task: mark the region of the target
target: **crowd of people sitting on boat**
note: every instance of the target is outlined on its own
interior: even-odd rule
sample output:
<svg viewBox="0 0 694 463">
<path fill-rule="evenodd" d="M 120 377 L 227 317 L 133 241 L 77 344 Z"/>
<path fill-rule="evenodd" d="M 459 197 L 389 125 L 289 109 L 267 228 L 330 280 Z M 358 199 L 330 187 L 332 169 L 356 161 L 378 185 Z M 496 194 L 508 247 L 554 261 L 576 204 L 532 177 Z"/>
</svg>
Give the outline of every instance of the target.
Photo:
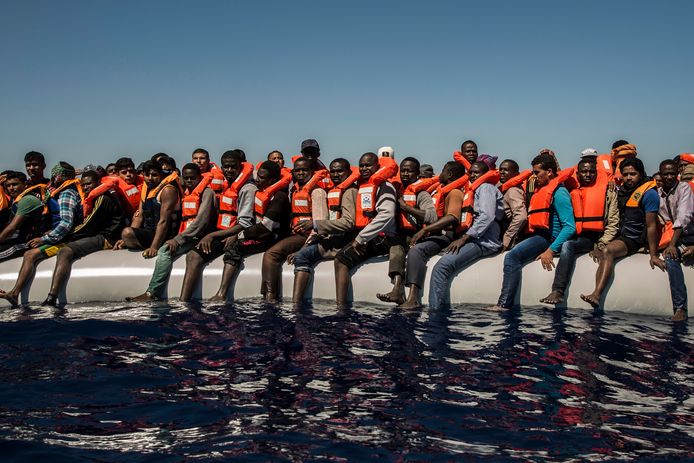
<svg viewBox="0 0 694 463">
<path fill-rule="evenodd" d="M 16 306 L 22 290 L 31 282 L 40 261 L 57 256 L 50 289 L 44 304 L 56 305 L 74 261 L 96 251 L 130 249 L 156 261 L 147 289 L 129 301 L 149 301 L 165 298 L 174 259 L 185 255 L 186 267 L 179 300 L 190 301 L 206 265 L 223 255 L 223 275 L 213 300 L 225 301 L 247 256 L 263 252 L 260 295 L 269 303 L 278 303 L 283 263 L 294 265 L 293 303 L 299 305 L 311 297 L 307 292 L 316 264 L 333 259 L 337 306 L 347 306 L 352 269 L 375 256 L 388 256 L 392 290 L 376 297 L 405 309 L 420 309 L 429 259 L 442 253 L 432 270 L 427 299 L 431 309 L 449 304 L 451 280 L 462 270 L 481 258 L 504 252 L 503 281 L 495 311 L 511 309 L 518 298 L 522 266 L 536 260 L 555 276 L 550 293 L 539 302 L 554 305 L 562 304 L 578 257 L 587 253 L 597 264 L 594 289 L 579 296 L 588 304 L 598 309 L 618 259 L 643 251 L 650 255 L 650 268 L 668 272 L 674 321 L 687 320 L 687 292 L 682 265 L 694 264 L 694 154 L 684 153 L 662 161 L 657 172 L 649 177 L 633 143 L 617 140 L 608 155 L 589 148 L 576 155 L 576 165 L 562 170 L 552 150 L 543 148 L 525 169 L 513 160 L 478 153 L 477 143 L 467 139 L 438 174 L 414 157 L 405 157 L 397 164 L 392 147 L 361 155 L 356 166 L 341 156 L 324 165 L 317 140 L 306 139 L 288 167 L 281 151 L 269 152 L 267 159 L 254 166 L 240 148 L 224 152 L 216 165 L 205 149 L 195 149 L 191 161 L 178 168 L 175 160 L 163 152 L 136 166 L 131 158 L 123 157 L 105 167 L 90 165 L 78 170 L 65 161 L 57 163 L 45 178 L 45 156 L 32 150 L 24 157 L 26 172 L 5 171 L 0 174 L 0 261 L 23 257 L 15 287 L 0 291 L 0 296 Z"/>
</svg>

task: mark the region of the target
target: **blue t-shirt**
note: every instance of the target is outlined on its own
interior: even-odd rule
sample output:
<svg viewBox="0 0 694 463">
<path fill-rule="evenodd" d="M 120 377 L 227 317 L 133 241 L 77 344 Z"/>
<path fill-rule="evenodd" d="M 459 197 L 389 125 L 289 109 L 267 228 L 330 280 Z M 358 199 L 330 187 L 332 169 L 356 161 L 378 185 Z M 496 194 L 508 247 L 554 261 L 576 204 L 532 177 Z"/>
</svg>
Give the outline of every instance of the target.
<svg viewBox="0 0 694 463">
<path fill-rule="evenodd" d="M 653 188 L 647 191 L 644 195 L 642 201 L 641 206 L 645 213 L 651 213 L 659 211 L 660 203 L 660 199 L 658 194 L 657 189 Z"/>
</svg>

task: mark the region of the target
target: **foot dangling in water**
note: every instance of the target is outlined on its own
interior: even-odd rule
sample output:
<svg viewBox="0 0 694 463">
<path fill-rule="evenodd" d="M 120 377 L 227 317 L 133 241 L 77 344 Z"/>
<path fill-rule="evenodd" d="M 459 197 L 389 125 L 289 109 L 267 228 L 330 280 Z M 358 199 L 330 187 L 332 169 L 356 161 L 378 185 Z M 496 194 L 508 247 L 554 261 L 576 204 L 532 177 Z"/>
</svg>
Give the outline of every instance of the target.
<svg viewBox="0 0 694 463">
<path fill-rule="evenodd" d="M 6 292 L 2 290 L 0 290 L 0 298 L 4 299 L 8 301 L 12 307 L 14 307 L 18 306 L 18 298 L 14 295 L 11 293 Z"/>
<path fill-rule="evenodd" d="M 540 300 L 539 302 L 547 304 L 554 305 L 560 304 L 564 302 L 564 294 L 559 291 L 552 291 L 549 295 L 541 299 Z"/>
<path fill-rule="evenodd" d="M 394 303 L 398 305 L 402 305 L 405 301 L 405 296 L 404 292 L 397 292 L 394 290 L 388 293 L 377 293 L 376 297 L 383 302 Z"/>
<path fill-rule="evenodd" d="M 581 294 L 580 297 L 581 299 L 589 304 L 596 310 L 599 306 L 599 297 L 593 294 L 589 294 L 587 295 Z"/>
</svg>

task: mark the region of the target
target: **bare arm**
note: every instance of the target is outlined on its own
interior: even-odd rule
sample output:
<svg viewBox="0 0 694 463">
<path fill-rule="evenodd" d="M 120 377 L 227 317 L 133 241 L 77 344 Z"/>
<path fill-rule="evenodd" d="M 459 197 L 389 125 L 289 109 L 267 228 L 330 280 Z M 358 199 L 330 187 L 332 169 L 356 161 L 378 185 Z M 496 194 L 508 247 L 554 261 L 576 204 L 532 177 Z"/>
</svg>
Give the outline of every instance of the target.
<svg viewBox="0 0 694 463">
<path fill-rule="evenodd" d="M 163 243 L 171 223 L 171 217 L 174 213 L 179 200 L 179 195 L 177 190 L 175 187 L 168 185 L 161 192 L 160 200 L 161 204 L 159 218 L 155 231 L 155 234 L 150 248 L 156 251 L 160 248 Z M 137 215 L 141 215 L 133 220 L 133 229 L 136 220 L 139 218 L 140 222 L 143 220 L 141 216 L 142 210 L 142 205 L 141 205 Z"/>
<path fill-rule="evenodd" d="M 15 215 L 8 225 L 0 232 L 0 243 L 1 243 L 8 239 L 21 227 L 22 223 L 26 220 L 26 216 Z"/>
</svg>

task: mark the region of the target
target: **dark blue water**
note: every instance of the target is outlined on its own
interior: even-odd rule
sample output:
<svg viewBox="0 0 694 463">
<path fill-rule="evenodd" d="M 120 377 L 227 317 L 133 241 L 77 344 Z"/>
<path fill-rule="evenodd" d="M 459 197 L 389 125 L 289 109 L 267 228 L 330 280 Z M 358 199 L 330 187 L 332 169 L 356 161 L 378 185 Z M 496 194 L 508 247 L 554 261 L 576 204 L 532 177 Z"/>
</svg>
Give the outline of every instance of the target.
<svg viewBox="0 0 694 463">
<path fill-rule="evenodd" d="M 324 305 L 298 313 L 287 307 L 275 308 L 246 301 L 235 305 L 187 307 L 181 306 L 69 305 L 65 310 L 5 309 L 0 315 L 0 455 L 3 461 L 181 461 L 193 460 L 304 461 L 634 461 L 690 460 L 694 446 L 694 338 L 688 326 L 676 327 L 664 319 L 611 314 L 598 316 L 578 311 L 558 313 L 532 308 L 513 314 L 497 314 L 470 307 L 408 315 L 384 308 L 362 307 L 340 314 Z"/>
</svg>

